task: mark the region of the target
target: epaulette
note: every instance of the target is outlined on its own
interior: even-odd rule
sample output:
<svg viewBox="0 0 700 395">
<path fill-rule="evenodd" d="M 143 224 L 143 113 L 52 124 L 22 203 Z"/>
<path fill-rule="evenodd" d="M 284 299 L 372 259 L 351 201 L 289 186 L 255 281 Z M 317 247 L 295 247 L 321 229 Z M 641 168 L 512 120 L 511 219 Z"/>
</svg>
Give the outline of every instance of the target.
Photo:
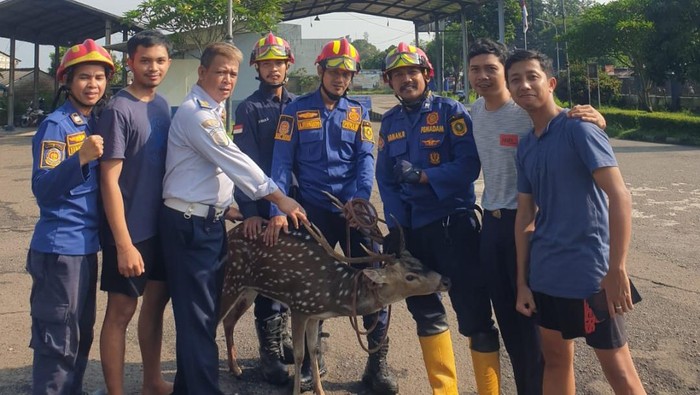
<svg viewBox="0 0 700 395">
<path fill-rule="evenodd" d="M 76 112 L 70 114 L 70 118 L 73 123 L 77 126 L 83 125 L 86 123 L 85 122 L 81 115 Z"/>
<path fill-rule="evenodd" d="M 211 105 L 206 101 L 198 98 L 195 98 L 195 102 L 199 105 L 200 108 L 212 109 Z"/>
</svg>

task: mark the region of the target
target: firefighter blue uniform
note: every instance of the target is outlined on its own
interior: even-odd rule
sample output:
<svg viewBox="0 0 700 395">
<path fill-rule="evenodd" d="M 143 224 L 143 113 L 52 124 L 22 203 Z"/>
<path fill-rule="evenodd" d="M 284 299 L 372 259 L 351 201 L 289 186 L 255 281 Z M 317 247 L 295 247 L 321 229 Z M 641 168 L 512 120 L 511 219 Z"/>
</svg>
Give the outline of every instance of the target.
<svg viewBox="0 0 700 395">
<path fill-rule="evenodd" d="M 299 186 L 299 201 L 307 212 L 307 216 L 321 231 L 332 246 L 340 243 L 344 251 L 348 251 L 345 221 L 339 209 L 335 208 L 323 191 L 331 193 L 344 203 L 354 198 L 369 199 L 374 181 L 374 138 L 368 112 L 360 103 L 342 96 L 333 110 L 329 110 L 325 107 L 320 90 L 301 96 L 287 106 L 281 116 L 277 127 L 272 165 L 272 178 L 282 190 L 288 193 L 292 182 L 292 173 L 296 176 Z M 365 256 L 360 244 L 371 246 L 371 242 L 355 229 L 350 229 L 350 250 L 352 256 Z M 379 313 L 379 320 L 376 328 L 369 336 L 370 340 L 378 343 L 386 329 L 386 310 Z M 376 320 L 376 315 L 363 316 L 366 329 Z M 282 215 L 275 205 L 271 205 L 271 216 Z"/>
<path fill-rule="evenodd" d="M 97 254 L 99 250 L 98 223 L 99 219 L 98 200 L 99 173 L 96 160 L 81 167 L 78 153 L 85 139 L 92 134 L 93 118 L 83 116 L 67 101 L 43 121 L 32 141 L 33 162 L 32 177 L 32 189 L 41 212 L 30 245 L 26 267 L 33 280 L 30 302 L 32 321 L 32 333 L 30 346 L 34 351 L 33 374 L 33 394 L 81 394 L 84 375 L 93 338 L 97 273 Z"/>
<path fill-rule="evenodd" d="M 224 108 L 223 103 L 217 103 L 199 85 L 195 85 L 174 116 L 169 133 L 163 190 L 164 204 L 161 211 L 160 232 L 166 265 L 167 281 L 171 295 L 177 334 L 177 370 L 174 386 L 174 394 L 221 394 L 218 384 L 218 348 L 215 340 L 226 250 L 226 232 L 223 214 L 233 201 L 234 182 L 250 199 L 259 199 L 276 191 L 277 187 L 248 156 L 242 153 L 226 134 L 222 119 Z"/>
<path fill-rule="evenodd" d="M 449 293 L 458 320 L 460 333 L 472 339 L 472 349 L 498 349 L 498 335 L 491 317 L 491 308 L 483 274 L 479 264 L 479 224 L 474 214 L 475 198 L 473 183 L 480 173 L 480 163 L 471 130 L 471 118 L 461 104 L 453 100 L 429 94 L 415 111 L 409 111 L 399 104 L 383 116 L 378 142 L 377 181 L 387 219 L 394 215 L 405 230 L 407 249 L 424 264 L 451 278 L 454 284 Z M 438 294 L 407 298 L 407 306 L 417 324 L 418 335 L 422 337 L 434 336 L 448 330 L 444 307 Z M 395 175 L 396 165 L 406 161 L 427 175 L 428 183 L 399 183 Z"/>
</svg>

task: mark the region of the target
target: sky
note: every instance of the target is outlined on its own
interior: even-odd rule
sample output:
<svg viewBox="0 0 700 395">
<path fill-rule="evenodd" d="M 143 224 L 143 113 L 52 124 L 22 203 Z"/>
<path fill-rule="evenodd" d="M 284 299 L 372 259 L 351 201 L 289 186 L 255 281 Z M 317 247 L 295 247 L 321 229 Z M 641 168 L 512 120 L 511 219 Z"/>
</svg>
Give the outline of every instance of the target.
<svg viewBox="0 0 700 395">
<path fill-rule="evenodd" d="M 365 33 L 367 33 L 369 41 L 381 50 L 402 41 L 410 42 L 414 40 L 414 27 L 412 22 L 400 20 L 355 13 L 333 13 L 319 16 L 320 21 L 313 21 L 315 16 L 289 21 L 302 26 L 302 38 L 335 38 L 348 35 L 354 40 L 364 38 Z M 90 6 L 120 16 L 126 11 L 136 8 L 143 0 L 75 0 Z M 34 67 L 33 44 L 18 41 L 16 45 L 17 58 L 21 60 L 20 67 Z M 41 70 L 47 70 L 50 64 L 49 53 L 53 51 L 53 47 L 47 46 L 40 46 L 40 66 Z M 10 39 L 0 38 L 0 51 L 9 54 L 10 46 Z M 429 40 L 427 33 L 421 33 L 420 40 Z M 111 41 L 115 44 L 121 40 L 121 33 Z M 595 0 L 600 3 L 606 3 L 611 0 Z"/>
</svg>

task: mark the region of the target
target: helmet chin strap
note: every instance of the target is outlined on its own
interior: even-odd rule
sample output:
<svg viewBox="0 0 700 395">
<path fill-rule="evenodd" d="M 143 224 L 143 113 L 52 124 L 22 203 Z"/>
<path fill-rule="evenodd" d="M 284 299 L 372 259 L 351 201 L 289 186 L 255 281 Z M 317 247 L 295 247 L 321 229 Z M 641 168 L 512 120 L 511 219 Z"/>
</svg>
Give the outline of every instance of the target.
<svg viewBox="0 0 700 395">
<path fill-rule="evenodd" d="M 331 100 L 336 101 L 340 100 L 340 98 L 346 96 L 349 89 L 347 89 L 342 93 L 344 94 L 339 95 L 332 93 L 328 90 L 327 90 L 323 84 L 323 75 L 325 74 L 325 70 L 324 68 L 321 78 L 320 88 Z M 351 79 L 351 84 L 354 77 L 354 72 L 353 75 Z"/>
<path fill-rule="evenodd" d="M 426 87 L 423 92 L 419 97 L 419 98 L 413 101 L 407 101 L 403 99 L 397 94 L 394 95 L 399 101 L 403 107 L 409 111 L 413 111 L 419 108 L 425 100 L 431 93 L 426 84 Z"/>
<path fill-rule="evenodd" d="M 257 80 L 261 82 L 265 85 L 272 88 L 278 88 L 283 86 L 287 84 L 288 80 L 288 76 L 285 72 L 285 76 L 281 83 L 276 84 L 272 84 L 266 81 L 258 74 L 259 75 L 254 78 Z"/>
</svg>

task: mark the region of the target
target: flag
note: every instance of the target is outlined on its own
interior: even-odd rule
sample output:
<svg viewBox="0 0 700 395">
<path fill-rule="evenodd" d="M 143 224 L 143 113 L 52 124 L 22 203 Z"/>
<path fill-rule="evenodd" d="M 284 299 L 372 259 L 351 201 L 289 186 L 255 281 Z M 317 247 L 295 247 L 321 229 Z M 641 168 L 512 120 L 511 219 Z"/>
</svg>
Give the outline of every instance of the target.
<svg viewBox="0 0 700 395">
<path fill-rule="evenodd" d="M 528 29 L 528 19 L 527 21 L 528 14 L 526 6 L 525 0 L 520 0 L 520 4 L 522 11 L 522 15 L 523 33 L 526 33 Z"/>
</svg>

